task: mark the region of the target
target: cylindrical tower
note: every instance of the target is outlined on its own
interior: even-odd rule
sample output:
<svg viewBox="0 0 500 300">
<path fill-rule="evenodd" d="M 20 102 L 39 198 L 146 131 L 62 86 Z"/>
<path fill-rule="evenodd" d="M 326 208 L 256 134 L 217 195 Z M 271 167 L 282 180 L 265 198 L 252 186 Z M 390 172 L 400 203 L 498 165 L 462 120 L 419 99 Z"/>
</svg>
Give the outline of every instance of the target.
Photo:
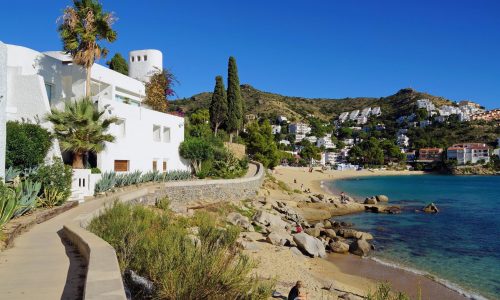
<svg viewBox="0 0 500 300">
<path fill-rule="evenodd" d="M 154 72 L 158 71 L 162 71 L 163 65 L 163 56 L 161 51 L 152 49 L 148 49 L 144 50 L 135 50 L 129 52 L 129 76 L 144 82 L 148 82 L 150 77 Z"/>
</svg>

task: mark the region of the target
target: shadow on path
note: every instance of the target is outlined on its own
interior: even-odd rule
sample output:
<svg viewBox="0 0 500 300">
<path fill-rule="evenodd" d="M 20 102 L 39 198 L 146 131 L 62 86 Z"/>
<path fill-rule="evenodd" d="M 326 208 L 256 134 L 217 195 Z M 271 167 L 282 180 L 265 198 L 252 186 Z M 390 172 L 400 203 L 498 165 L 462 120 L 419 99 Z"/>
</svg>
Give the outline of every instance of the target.
<svg viewBox="0 0 500 300">
<path fill-rule="evenodd" d="M 66 239 L 61 228 L 57 233 L 61 240 L 61 243 L 64 245 L 66 254 L 70 262 L 68 270 L 64 289 L 60 299 L 65 300 L 71 300 L 75 299 L 78 300 L 83 299 L 83 291 L 85 282 L 86 274 L 86 263 L 84 258 L 80 254 L 77 249 L 70 241 Z"/>
</svg>

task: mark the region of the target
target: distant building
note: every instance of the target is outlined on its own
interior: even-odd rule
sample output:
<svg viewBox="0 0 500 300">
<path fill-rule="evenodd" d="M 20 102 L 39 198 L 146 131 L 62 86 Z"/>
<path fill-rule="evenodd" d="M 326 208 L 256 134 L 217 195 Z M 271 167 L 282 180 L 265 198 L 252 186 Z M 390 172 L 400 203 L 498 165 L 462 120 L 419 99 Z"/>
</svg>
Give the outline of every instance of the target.
<svg viewBox="0 0 500 300">
<path fill-rule="evenodd" d="M 315 144 L 317 141 L 317 137 L 315 136 L 308 136 L 304 138 L 310 142 L 310 143 Z"/>
<path fill-rule="evenodd" d="M 498 149 L 494 149 L 492 152 L 492 155 L 495 155 L 500 157 L 500 148 L 496 148 Z"/>
<path fill-rule="evenodd" d="M 295 137 L 295 141 L 296 143 L 300 142 L 306 137 L 305 134 L 296 134 Z"/>
<path fill-rule="evenodd" d="M 247 122 L 249 122 L 253 121 L 257 119 L 257 116 L 254 114 L 248 114 L 244 116 L 246 117 L 245 118 Z"/>
<path fill-rule="evenodd" d="M 400 134 L 398 135 L 397 136 L 397 144 L 400 146 L 405 147 L 405 148 L 409 146 L 409 137 L 404 134 Z"/>
<path fill-rule="evenodd" d="M 405 152 L 407 162 L 411 162 L 415 161 L 416 157 L 416 151 L 414 150 L 412 151 Z"/>
<path fill-rule="evenodd" d="M 344 112 L 340 114 L 338 118 L 339 122 L 342 123 L 346 121 L 349 117 L 350 112 L 349 114 L 349 112 Z"/>
<path fill-rule="evenodd" d="M 331 139 L 331 135 L 327 135 L 326 137 L 318 138 L 316 143 L 317 147 L 322 147 L 323 145 L 325 149 L 333 149 L 336 147 L 334 143 L 333 143 Z"/>
<path fill-rule="evenodd" d="M 436 116 L 434 119 L 436 122 L 443 123 L 446 121 L 447 117 L 443 115 L 439 115 L 441 116 Z"/>
<path fill-rule="evenodd" d="M 380 116 L 382 114 L 381 109 L 380 107 L 374 107 L 371 111 L 371 115 L 374 116 Z"/>
<path fill-rule="evenodd" d="M 380 131 L 382 131 L 386 129 L 385 125 L 383 124 L 379 124 L 381 123 L 378 124 L 375 126 L 375 130 Z"/>
<path fill-rule="evenodd" d="M 370 107 L 366 107 L 368 108 L 363 108 L 360 114 L 362 116 L 368 117 L 370 115 L 372 108 Z"/>
<path fill-rule="evenodd" d="M 432 122 L 428 120 L 424 120 L 419 122 L 419 126 L 420 128 L 424 128 L 432 124 Z"/>
<path fill-rule="evenodd" d="M 420 150 L 419 148 L 418 159 L 419 161 L 428 162 L 432 162 L 441 161 L 442 157 L 443 149 L 439 148 L 421 148 Z"/>
<path fill-rule="evenodd" d="M 362 125 L 367 123 L 368 121 L 368 120 L 367 116 L 360 115 L 360 117 L 359 115 L 356 119 L 356 123 L 359 125 Z"/>
<path fill-rule="evenodd" d="M 417 108 L 420 109 L 425 109 L 429 112 L 434 111 L 435 109 L 435 105 L 428 99 L 421 99 L 417 100 Z"/>
<path fill-rule="evenodd" d="M 500 109 L 496 109 L 485 112 L 476 114 L 475 114 L 471 116 L 472 120 L 476 120 L 493 121 L 500 120 Z"/>
<path fill-rule="evenodd" d="M 345 145 L 350 146 L 354 145 L 354 139 L 350 138 L 348 139 L 344 139 L 343 142 Z"/>
<path fill-rule="evenodd" d="M 456 160 L 459 165 L 470 163 L 475 164 L 480 161 L 489 162 L 490 159 L 489 154 L 489 149 L 487 145 L 482 143 L 465 143 L 463 144 L 456 144 L 452 146 L 447 149 L 447 158 L 450 160 Z"/>
<path fill-rule="evenodd" d="M 289 120 L 284 116 L 279 116 L 278 115 L 277 120 L 279 123 L 287 122 Z"/>
<path fill-rule="evenodd" d="M 322 155 L 322 159 L 321 157 L 322 164 L 327 165 L 325 164 L 333 165 L 341 162 L 341 157 L 338 153 L 332 152 L 324 152 L 320 155 Z"/>
<path fill-rule="evenodd" d="M 282 144 L 286 146 L 290 146 L 291 145 L 290 141 L 286 140 L 281 140 L 280 139 L 279 144 Z"/>
<path fill-rule="evenodd" d="M 289 125 L 289 132 L 292 134 L 298 135 L 300 134 L 305 135 L 311 132 L 311 127 L 308 125 L 304 123 L 293 123 Z"/>
<path fill-rule="evenodd" d="M 281 126 L 279 125 L 271 125 L 272 130 L 272 134 L 277 134 L 281 133 Z"/>
<path fill-rule="evenodd" d="M 349 119 L 352 120 L 356 120 L 356 119 L 358 116 L 360 111 L 359 110 L 355 110 L 351 112 L 349 116 Z"/>
</svg>

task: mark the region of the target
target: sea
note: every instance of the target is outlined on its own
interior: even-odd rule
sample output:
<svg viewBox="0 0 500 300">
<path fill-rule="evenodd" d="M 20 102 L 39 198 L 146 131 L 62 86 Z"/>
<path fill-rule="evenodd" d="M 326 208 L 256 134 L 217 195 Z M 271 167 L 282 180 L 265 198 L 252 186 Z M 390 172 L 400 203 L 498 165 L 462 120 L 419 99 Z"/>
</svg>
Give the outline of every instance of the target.
<svg viewBox="0 0 500 300">
<path fill-rule="evenodd" d="M 351 222 L 356 229 L 371 232 L 375 236 L 374 244 L 376 249 L 372 255 L 372 259 L 387 264 L 424 274 L 454 289 L 459 290 L 478 299 L 500 299 L 500 176 L 408 175 L 410 176 L 380 176 L 351 178 L 324 183 L 337 192 L 344 191 L 349 195 L 361 199 L 370 196 L 381 194 L 387 195 L 390 199 L 389 204 L 400 205 L 403 209 L 402 213 L 393 215 L 385 214 L 365 213 L 336 217 L 335 220 Z M 433 202 L 438 208 L 440 213 L 434 214 L 421 213 L 421 209 L 427 204 Z"/>
</svg>

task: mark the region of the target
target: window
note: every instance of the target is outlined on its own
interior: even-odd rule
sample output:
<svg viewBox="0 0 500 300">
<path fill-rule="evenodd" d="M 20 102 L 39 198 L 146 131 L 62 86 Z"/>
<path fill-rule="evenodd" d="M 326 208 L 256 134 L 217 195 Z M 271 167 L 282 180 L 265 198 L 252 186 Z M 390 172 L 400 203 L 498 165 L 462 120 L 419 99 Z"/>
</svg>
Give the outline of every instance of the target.
<svg viewBox="0 0 500 300">
<path fill-rule="evenodd" d="M 152 163 L 152 167 L 153 171 L 157 171 L 157 162 L 155 159 Z"/>
<path fill-rule="evenodd" d="M 144 55 L 144 61 L 147 61 L 147 55 Z"/>
<path fill-rule="evenodd" d="M 134 62 L 135 59 L 134 56 L 131 56 L 131 62 Z"/>
<path fill-rule="evenodd" d="M 49 99 L 49 103 L 50 103 L 52 99 L 53 91 L 54 86 L 53 85 L 49 83 L 45 83 L 45 85 L 48 101 Z"/>
<path fill-rule="evenodd" d="M 137 56 L 137 61 L 141 61 L 141 56 Z"/>
<path fill-rule="evenodd" d="M 163 127 L 163 142 L 166 143 L 170 143 L 170 128 L 166 127 Z"/>
<path fill-rule="evenodd" d="M 157 142 L 160 142 L 161 140 L 161 126 L 155 125 L 153 125 L 153 140 Z"/>
<path fill-rule="evenodd" d="M 115 160 L 114 163 L 114 171 L 117 172 L 125 172 L 129 171 L 129 161 L 127 160 Z"/>
<path fill-rule="evenodd" d="M 167 170 L 167 161 L 165 158 L 163 161 L 163 172 L 166 172 Z"/>
<path fill-rule="evenodd" d="M 120 119 L 115 123 L 116 129 L 117 127 L 116 133 L 116 137 L 125 137 L 126 135 L 126 129 L 125 120 L 121 119 Z"/>
</svg>

